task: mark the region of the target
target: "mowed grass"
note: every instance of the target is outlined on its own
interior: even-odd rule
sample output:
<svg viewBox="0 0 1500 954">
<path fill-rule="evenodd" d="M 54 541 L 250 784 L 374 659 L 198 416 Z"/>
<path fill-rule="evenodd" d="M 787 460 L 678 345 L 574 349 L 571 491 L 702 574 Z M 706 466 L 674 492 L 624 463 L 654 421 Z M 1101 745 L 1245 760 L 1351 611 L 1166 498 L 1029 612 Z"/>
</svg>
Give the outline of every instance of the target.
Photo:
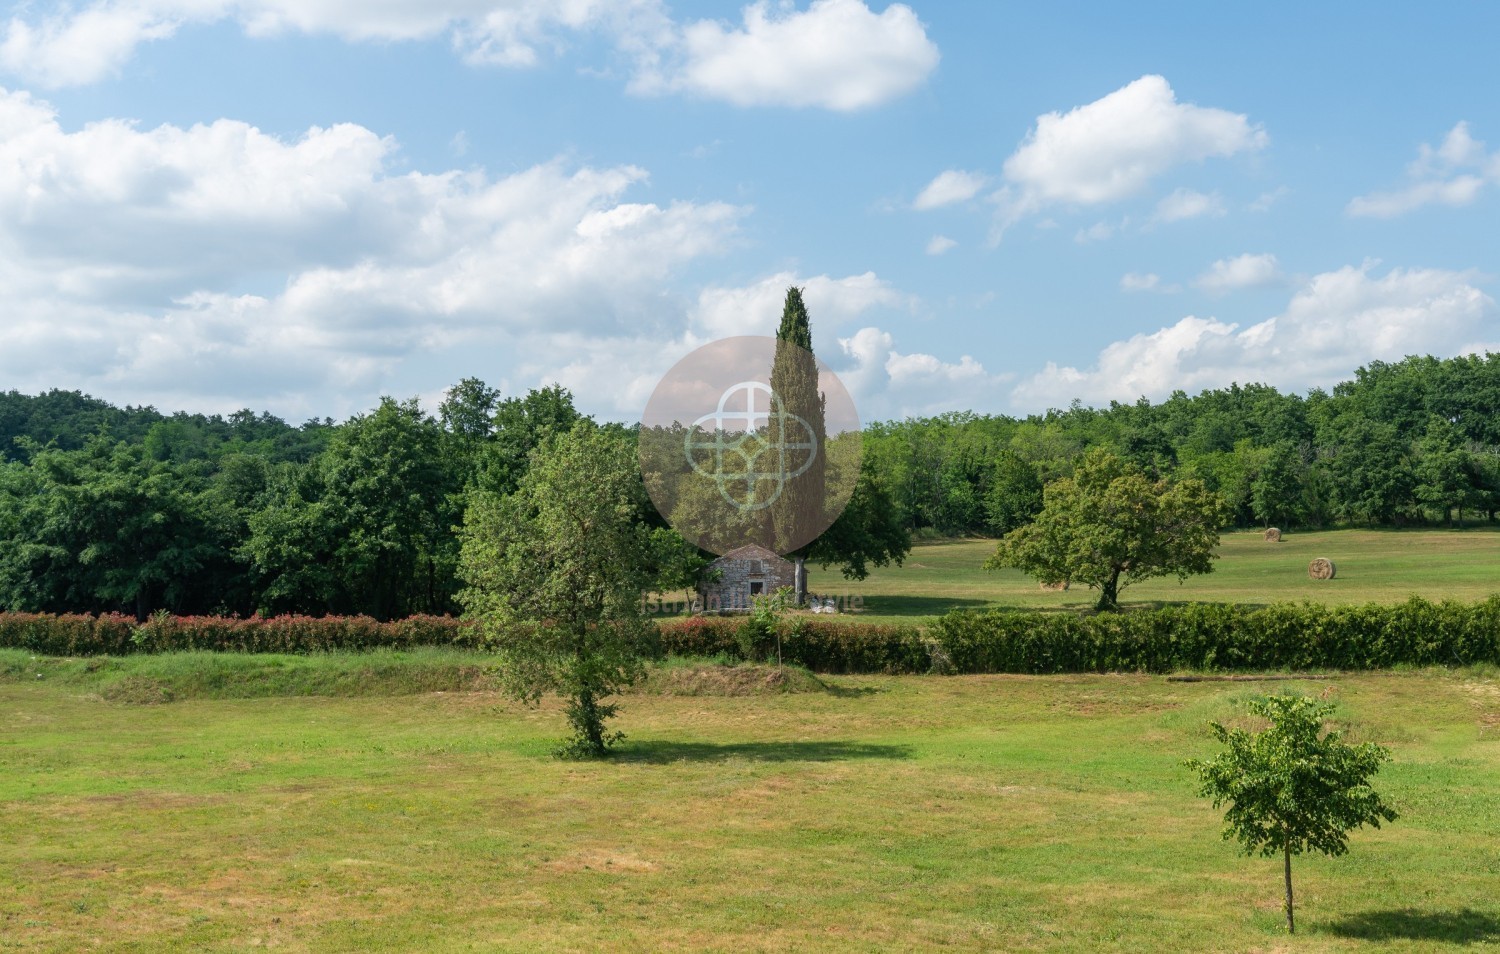
<svg viewBox="0 0 1500 954">
<path fill-rule="evenodd" d="M 617 723 L 630 737 L 618 756 L 602 763 L 560 762 L 548 756 L 563 727 L 558 705 L 523 710 L 488 692 L 444 692 L 394 697 L 198 699 L 155 705 L 121 705 L 84 690 L 76 671 L 42 662 L 0 683 L 0 950 L 53 951 L 877 951 L 1429 951 L 1500 944 L 1500 673 L 1492 669 L 1355 675 L 1326 681 L 1184 684 L 1150 676 L 825 678 L 829 691 L 729 697 L 630 694 Z M 1352 739 L 1384 742 L 1396 756 L 1376 782 L 1403 815 L 1393 826 L 1356 834 L 1347 857 L 1298 859 L 1299 936 L 1282 934 L 1279 861 L 1244 858 L 1219 838 L 1220 815 L 1199 798 L 1181 760 L 1214 751 L 1204 722 L 1243 719 L 1245 700 L 1270 687 L 1333 698 Z"/>
<path fill-rule="evenodd" d="M 1430 599 L 1480 600 L 1500 592 L 1500 527 L 1462 530 L 1341 530 L 1286 534 L 1280 544 L 1266 543 L 1260 531 L 1224 533 L 1213 573 L 1179 581 L 1174 577 L 1154 579 L 1126 587 L 1121 596 L 1126 607 L 1186 601 L 1255 604 L 1303 600 L 1333 604 L 1403 601 L 1414 595 Z M 809 588 L 816 593 L 862 597 L 865 609 L 859 618 L 891 622 L 940 615 L 954 608 L 998 608 L 1080 610 L 1093 607 L 1099 592 L 1080 586 L 1064 592 L 1042 592 L 1036 580 L 1016 570 L 986 571 L 982 566 L 996 548 L 993 540 L 959 540 L 917 544 L 902 567 L 874 568 L 866 581 L 845 581 L 836 570 L 809 569 Z M 1337 577 L 1329 582 L 1308 578 L 1308 564 L 1316 557 L 1328 557 L 1337 565 Z"/>
</svg>

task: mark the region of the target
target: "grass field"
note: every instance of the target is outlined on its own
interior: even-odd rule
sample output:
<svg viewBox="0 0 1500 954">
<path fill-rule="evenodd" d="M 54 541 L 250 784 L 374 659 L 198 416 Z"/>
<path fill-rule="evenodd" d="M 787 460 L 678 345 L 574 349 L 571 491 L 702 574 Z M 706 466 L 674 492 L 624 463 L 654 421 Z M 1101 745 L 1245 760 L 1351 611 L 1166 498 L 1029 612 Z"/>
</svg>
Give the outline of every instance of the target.
<svg viewBox="0 0 1500 954">
<path fill-rule="evenodd" d="M 1430 599 L 1478 600 L 1500 592 L 1500 528 L 1458 530 L 1343 530 L 1287 534 L 1279 544 L 1265 543 L 1260 532 L 1225 533 L 1214 573 L 1179 582 L 1175 577 L 1150 580 L 1123 589 L 1121 602 L 1128 605 L 1191 601 L 1257 604 L 1306 600 L 1329 603 L 1400 602 L 1415 594 Z M 876 568 L 865 581 L 845 581 L 836 570 L 810 569 L 809 586 L 813 592 L 863 597 L 866 618 L 891 621 L 940 615 L 954 608 L 1083 609 L 1093 607 L 1099 593 L 1081 587 L 1064 592 L 1042 592 L 1034 579 L 1014 570 L 986 571 L 982 566 L 996 546 L 989 540 L 957 540 L 916 545 L 903 567 Z M 1333 581 L 1312 581 L 1307 574 L 1308 563 L 1319 555 L 1334 560 L 1339 572 Z"/>
<path fill-rule="evenodd" d="M 1279 862 L 1241 857 L 1218 837 L 1219 814 L 1197 797 L 1181 759 L 1213 750 L 1203 722 L 1239 718 L 1256 685 L 1170 682 L 1151 676 L 826 678 L 827 690 L 732 697 L 637 694 L 624 698 L 625 750 L 606 763 L 560 763 L 547 755 L 563 728 L 558 706 L 521 710 L 484 691 L 350 698 L 195 698 L 240 692 L 201 655 L 133 662 L 111 679 L 155 675 L 184 701 L 138 706 L 99 698 L 109 670 L 8 654 L 0 694 L 0 951 L 482 951 L 709 950 L 995 951 L 1425 951 L 1500 945 L 1500 674 L 1493 670 L 1380 674 L 1270 685 L 1332 697 L 1353 738 L 1383 741 L 1396 756 L 1377 781 L 1403 817 L 1383 830 L 1356 834 L 1348 857 L 1298 860 L 1299 936 L 1281 934 Z M 316 657 L 340 673 L 322 684 L 379 691 L 401 657 L 383 656 L 385 677 L 360 676 L 360 657 Z M 464 660 L 419 656 L 438 670 Z M 243 671 L 263 663 L 243 659 L 222 666 Z"/>
</svg>

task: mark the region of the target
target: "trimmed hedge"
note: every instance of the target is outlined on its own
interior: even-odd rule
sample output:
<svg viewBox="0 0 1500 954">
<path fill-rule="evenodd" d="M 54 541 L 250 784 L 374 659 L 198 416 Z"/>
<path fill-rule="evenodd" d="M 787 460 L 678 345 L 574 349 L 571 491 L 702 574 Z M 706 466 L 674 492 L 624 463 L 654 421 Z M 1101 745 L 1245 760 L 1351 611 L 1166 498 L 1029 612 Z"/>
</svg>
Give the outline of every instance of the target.
<svg viewBox="0 0 1500 954">
<path fill-rule="evenodd" d="M 919 629 L 912 626 L 873 624 L 795 616 L 779 622 L 781 660 L 824 673 L 899 673 L 928 672 L 932 661 Z M 753 661 L 775 660 L 777 649 L 775 635 L 758 633 L 748 617 L 692 617 L 658 622 L 662 649 L 666 654 L 689 656 L 726 656 Z"/>
<path fill-rule="evenodd" d="M 300 654 L 316 652 L 440 646 L 483 648 L 483 637 L 477 625 L 450 617 L 417 616 L 384 624 L 369 617 L 320 617 L 288 616 L 243 619 L 208 616 L 178 617 L 159 615 L 140 625 L 130 616 L 115 614 L 101 616 L 0 613 L 0 647 L 17 648 L 48 656 L 87 656 L 198 650 L 203 651 Z M 927 656 L 914 628 L 799 619 L 783 623 L 783 660 L 826 672 L 898 672 L 927 671 Z M 658 651 L 664 654 L 745 656 L 739 634 L 747 618 L 697 617 L 660 621 Z M 774 654 L 774 644 L 756 643 L 751 655 L 764 659 Z"/>
<path fill-rule="evenodd" d="M 101 616 L 0 613 L 0 647 L 22 648 L 42 655 L 65 656 L 114 655 L 194 650 L 257 653 L 302 653 L 430 646 L 480 647 L 479 630 L 451 617 L 417 616 L 384 624 L 365 616 L 316 618 L 297 616 L 241 619 L 211 616 L 176 617 L 159 615 L 140 625 L 133 617 L 115 614 Z"/>
<path fill-rule="evenodd" d="M 1404 665 L 1500 664 L 1500 596 L 1479 603 L 1433 602 L 1417 599 L 1394 605 L 1325 606 L 1316 604 L 1279 604 L 1257 609 L 1229 605 L 1202 604 L 1099 615 L 1005 611 L 954 611 L 927 628 L 792 616 L 779 623 L 781 659 L 824 673 L 1051 673 L 1116 671 L 1378 669 Z M 271 653 L 298 653 L 434 646 L 482 648 L 480 628 L 450 617 L 414 617 L 384 624 L 367 617 L 283 617 L 246 619 L 159 616 L 140 626 L 131 617 L 0 613 L 0 645 L 52 656 L 116 655 L 183 650 Z M 776 658 L 776 634 L 760 631 L 745 617 L 695 617 L 659 621 L 659 653 L 764 660 Z"/>
<path fill-rule="evenodd" d="M 1278 604 L 1259 609 L 1215 604 L 1197 604 L 1147 611 L 1081 616 L 1054 613 L 956 611 L 940 619 L 931 635 L 959 673 L 1050 673 L 1114 671 L 1380 669 L 1404 665 L 1459 665 L 1500 662 L 1500 596 L 1477 603 L 1433 603 L 1417 598 L 1395 605 L 1326 606 L 1318 604 Z"/>
</svg>

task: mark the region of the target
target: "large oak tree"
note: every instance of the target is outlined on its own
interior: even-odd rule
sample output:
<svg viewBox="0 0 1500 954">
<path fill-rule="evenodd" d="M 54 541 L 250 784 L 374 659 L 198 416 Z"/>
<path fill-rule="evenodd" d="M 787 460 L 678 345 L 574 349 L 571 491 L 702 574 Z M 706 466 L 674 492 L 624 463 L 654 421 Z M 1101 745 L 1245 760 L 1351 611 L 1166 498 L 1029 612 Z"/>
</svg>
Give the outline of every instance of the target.
<svg viewBox="0 0 1500 954">
<path fill-rule="evenodd" d="M 1226 511 L 1220 498 L 1195 479 L 1149 478 L 1140 468 L 1102 449 L 1087 453 L 1072 476 L 1058 479 L 1045 487 L 1043 508 L 1034 522 L 1010 532 L 1000 542 L 986 568 L 1015 567 L 1035 576 L 1045 583 L 1082 583 L 1100 591 L 1098 610 L 1117 609 L 1119 589 L 1137 581 L 1168 575 L 1185 576 L 1210 572 Z"/>
</svg>

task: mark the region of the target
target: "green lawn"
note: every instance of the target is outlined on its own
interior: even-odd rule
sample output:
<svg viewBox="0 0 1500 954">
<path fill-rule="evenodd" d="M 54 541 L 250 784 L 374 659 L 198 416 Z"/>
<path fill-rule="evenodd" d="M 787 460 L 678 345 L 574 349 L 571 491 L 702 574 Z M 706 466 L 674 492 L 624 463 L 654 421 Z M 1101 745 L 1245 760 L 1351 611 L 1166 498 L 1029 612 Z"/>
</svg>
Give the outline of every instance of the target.
<svg viewBox="0 0 1500 954">
<path fill-rule="evenodd" d="M 1286 534 L 1280 544 L 1265 543 L 1260 532 L 1225 533 L 1214 573 L 1180 582 L 1174 577 L 1150 580 L 1122 590 L 1124 604 L 1195 601 L 1257 604 L 1307 600 L 1332 603 L 1400 602 L 1415 594 L 1430 599 L 1478 600 L 1500 592 L 1500 528 L 1460 530 L 1343 530 Z M 1065 592 L 1042 592 L 1035 580 L 1015 570 L 985 571 L 982 564 L 994 551 L 993 540 L 959 540 L 916 545 L 903 567 L 876 568 L 865 581 L 845 581 L 836 570 L 810 569 L 809 586 L 813 592 L 863 597 L 866 618 L 877 620 L 935 616 L 957 607 L 1081 609 L 1094 606 L 1098 592 L 1079 587 Z M 1307 575 L 1308 562 L 1321 555 L 1334 561 L 1339 572 L 1333 581 L 1313 581 Z"/>
<path fill-rule="evenodd" d="M 1279 861 L 1243 858 L 1218 838 L 1219 815 L 1196 797 L 1181 759 L 1213 750 L 1203 722 L 1237 718 L 1255 684 L 1170 682 L 1150 676 L 826 678 L 830 691 L 732 697 L 639 694 L 626 697 L 619 726 L 631 736 L 620 756 L 603 763 L 560 763 L 546 754 L 564 729 L 557 705 L 524 711 L 487 692 L 428 693 L 395 697 L 202 699 L 134 706 L 99 698 L 83 665 L 13 659 L 0 691 L 0 950 L 55 951 L 657 951 L 1316 951 L 1477 949 L 1500 944 L 1500 674 L 1496 670 L 1357 675 L 1331 681 L 1269 684 L 1334 698 L 1353 738 L 1383 741 L 1396 755 L 1376 781 L 1404 816 L 1391 827 L 1356 834 L 1348 857 L 1298 860 L 1299 934 L 1293 944 L 1281 933 Z M 167 682 L 219 691 L 184 674 L 204 661 L 153 662 Z"/>
</svg>

